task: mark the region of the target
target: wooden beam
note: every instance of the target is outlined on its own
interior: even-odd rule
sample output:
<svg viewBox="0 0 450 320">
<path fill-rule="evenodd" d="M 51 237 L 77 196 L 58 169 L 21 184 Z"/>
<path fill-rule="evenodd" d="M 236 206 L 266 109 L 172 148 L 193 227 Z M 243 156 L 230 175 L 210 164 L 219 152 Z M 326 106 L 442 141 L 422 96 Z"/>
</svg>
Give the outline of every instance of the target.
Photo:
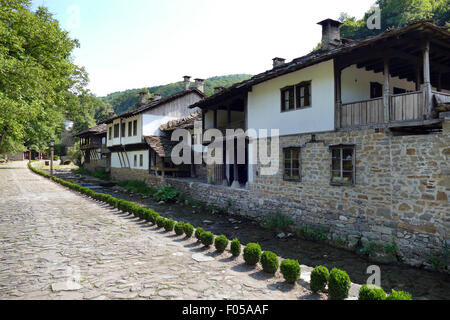
<svg viewBox="0 0 450 320">
<path fill-rule="evenodd" d="M 389 59 L 385 57 L 384 62 L 384 87 L 383 96 L 384 116 L 384 122 L 387 123 L 389 122 L 390 106 L 390 84 L 389 63 Z"/>
<path fill-rule="evenodd" d="M 337 129 L 341 127 L 341 107 L 342 103 L 341 92 L 341 69 L 339 69 L 337 63 L 336 65 L 336 61 L 334 61 L 334 78 L 335 88 L 334 86 L 335 94 L 335 129 Z"/>
<path fill-rule="evenodd" d="M 423 74 L 424 84 L 423 88 L 424 100 L 424 115 L 427 119 L 431 119 L 432 115 L 432 90 L 431 86 L 430 67 L 430 61 L 429 57 L 430 47 L 430 42 L 426 41 L 423 48 Z"/>
</svg>

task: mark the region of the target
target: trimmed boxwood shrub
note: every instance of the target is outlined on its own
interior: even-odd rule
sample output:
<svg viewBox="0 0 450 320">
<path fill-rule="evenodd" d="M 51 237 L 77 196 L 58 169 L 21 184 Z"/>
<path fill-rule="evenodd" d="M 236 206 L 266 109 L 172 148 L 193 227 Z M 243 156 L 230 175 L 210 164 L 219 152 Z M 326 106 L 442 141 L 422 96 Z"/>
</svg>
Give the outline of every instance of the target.
<svg viewBox="0 0 450 320">
<path fill-rule="evenodd" d="M 201 241 L 201 236 L 203 232 L 204 234 L 205 230 L 202 228 L 200 227 L 196 229 L 195 234 L 196 239 L 198 239 L 198 241 Z"/>
<path fill-rule="evenodd" d="M 300 266 L 297 260 L 285 259 L 287 260 L 283 260 L 280 266 L 280 270 L 283 275 L 284 279 L 289 283 L 293 284 L 298 280 L 300 276 L 301 270 Z"/>
<path fill-rule="evenodd" d="M 157 223 L 158 228 L 161 228 L 165 226 L 165 221 L 167 220 L 163 217 L 159 216 L 156 220 L 156 225 Z"/>
<path fill-rule="evenodd" d="M 330 273 L 328 283 L 328 289 L 329 295 L 332 300 L 342 300 L 348 297 L 348 295 L 351 283 L 348 274 L 344 271 L 340 270 L 336 268 L 333 268 Z"/>
<path fill-rule="evenodd" d="M 173 231 L 174 229 L 174 227 L 175 223 L 173 219 L 166 219 L 165 223 L 164 224 L 164 229 L 168 232 Z"/>
<path fill-rule="evenodd" d="M 219 235 L 221 236 L 216 237 L 214 244 L 217 251 L 220 252 L 224 252 L 228 245 L 229 241 L 225 235 Z"/>
<path fill-rule="evenodd" d="M 386 300 L 413 300 L 411 294 L 407 292 L 403 291 L 398 291 L 392 290 L 392 291 L 386 298 Z"/>
<path fill-rule="evenodd" d="M 240 255 L 241 253 L 241 246 L 240 241 L 236 238 L 231 241 L 230 249 L 232 254 L 232 255 L 236 257 Z"/>
<path fill-rule="evenodd" d="M 177 222 L 175 225 L 174 230 L 177 235 L 182 235 L 184 232 L 184 223 L 182 222 Z"/>
<path fill-rule="evenodd" d="M 364 284 L 366 285 L 362 285 L 359 291 L 358 300 L 385 300 L 386 298 L 386 294 L 383 289 L 374 285 L 368 285 Z"/>
<path fill-rule="evenodd" d="M 146 209 L 141 207 L 138 207 L 133 214 L 137 217 L 142 218 L 140 219 L 145 219 L 147 215 Z"/>
<path fill-rule="evenodd" d="M 189 223 L 185 223 L 184 226 L 184 232 L 187 238 L 193 237 L 192 236 L 194 232 L 194 227 Z"/>
<path fill-rule="evenodd" d="M 214 234 L 210 232 L 203 232 L 201 235 L 201 242 L 203 245 L 208 247 L 209 246 L 213 244 L 214 240 Z"/>
<path fill-rule="evenodd" d="M 243 257 L 244 257 L 245 262 L 249 265 L 255 265 L 260 261 L 261 255 L 261 248 L 259 244 L 257 243 L 249 243 L 244 249 Z"/>
<path fill-rule="evenodd" d="M 326 267 L 322 266 L 317 266 L 312 270 L 311 274 L 310 287 L 313 292 L 324 291 L 327 285 L 329 276 L 329 271 Z"/>
<path fill-rule="evenodd" d="M 271 274 L 275 274 L 279 267 L 279 262 L 278 258 L 276 254 L 270 251 L 264 251 L 261 256 L 261 263 L 264 271 Z"/>
</svg>

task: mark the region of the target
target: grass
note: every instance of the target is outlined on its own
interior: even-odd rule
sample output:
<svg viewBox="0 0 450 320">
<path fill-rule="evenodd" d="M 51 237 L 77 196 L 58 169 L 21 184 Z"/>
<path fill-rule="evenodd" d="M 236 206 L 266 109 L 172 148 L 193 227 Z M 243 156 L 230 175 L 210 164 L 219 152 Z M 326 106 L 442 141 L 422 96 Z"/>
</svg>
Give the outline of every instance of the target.
<svg viewBox="0 0 450 320">
<path fill-rule="evenodd" d="M 106 171 L 104 168 L 100 169 L 93 172 L 89 170 L 82 167 L 79 167 L 81 168 L 71 170 L 73 171 L 71 172 L 75 174 L 88 175 L 93 176 L 99 179 L 108 181 L 110 180 L 110 176 Z"/>
<path fill-rule="evenodd" d="M 138 193 L 142 194 L 151 195 L 155 194 L 157 190 L 146 185 L 146 183 L 142 181 L 132 180 L 124 180 L 117 183 L 117 185 L 124 188 L 129 191 L 134 193 Z"/>
</svg>

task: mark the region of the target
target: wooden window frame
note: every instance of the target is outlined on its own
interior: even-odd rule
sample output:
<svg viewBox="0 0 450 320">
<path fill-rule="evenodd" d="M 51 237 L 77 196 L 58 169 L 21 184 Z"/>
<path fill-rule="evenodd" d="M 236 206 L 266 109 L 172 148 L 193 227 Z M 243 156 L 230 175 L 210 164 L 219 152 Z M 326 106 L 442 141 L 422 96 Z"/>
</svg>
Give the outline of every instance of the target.
<svg viewBox="0 0 450 320">
<path fill-rule="evenodd" d="M 287 86 L 285 87 L 280 89 L 281 97 L 281 102 L 280 111 L 283 112 L 295 111 L 296 106 L 295 103 L 295 86 Z M 289 99 L 290 97 L 289 104 L 289 109 L 286 110 L 284 109 L 285 105 L 285 92 L 289 92 Z M 291 105 L 293 106 L 293 109 L 290 109 Z M 292 97 L 292 102 L 291 100 Z"/>
<path fill-rule="evenodd" d="M 143 154 L 140 154 L 139 157 L 139 163 L 140 165 L 138 166 L 143 167 Z"/>
<path fill-rule="evenodd" d="M 114 137 L 115 139 L 120 137 L 120 124 L 119 125 L 118 123 L 113 125 L 114 127 Z"/>
<path fill-rule="evenodd" d="M 126 137 L 126 124 L 127 123 L 123 122 L 121 124 L 121 137 Z"/>
<path fill-rule="evenodd" d="M 302 147 L 287 147 L 282 149 L 283 155 L 283 170 L 282 172 L 284 181 L 292 181 L 301 182 L 302 180 L 302 170 L 301 151 Z M 298 161 L 299 165 L 298 169 L 299 173 L 299 178 L 292 178 L 294 169 L 292 165 L 292 161 L 295 160 L 292 156 L 292 151 L 297 149 L 298 153 Z M 289 169 L 290 171 L 290 175 L 288 178 L 285 174 L 286 169 L 286 162 L 287 160 L 291 161 L 291 165 Z M 285 153 L 286 151 L 290 151 L 290 158 L 286 160 Z"/>
<path fill-rule="evenodd" d="M 133 161 L 134 165 L 135 169 L 137 166 L 137 156 L 135 153 L 134 158 L 134 163 Z"/>
<path fill-rule="evenodd" d="M 137 136 L 137 120 L 133 120 L 133 136 Z"/>
<path fill-rule="evenodd" d="M 304 109 L 312 107 L 312 84 L 311 86 L 312 81 L 305 81 L 300 83 L 295 86 L 295 96 L 296 106 L 296 110 L 300 109 Z M 308 105 L 300 106 L 300 102 L 301 98 L 303 98 L 306 96 L 300 96 L 301 87 L 302 88 L 306 88 L 304 87 L 309 87 L 309 103 Z"/>
<path fill-rule="evenodd" d="M 108 129 L 108 140 L 112 140 L 112 127 L 111 125 Z"/>
<path fill-rule="evenodd" d="M 312 80 L 307 81 L 303 81 L 297 84 L 284 87 L 280 89 L 280 93 L 281 97 L 280 102 L 281 103 L 280 108 L 281 113 L 311 108 L 312 106 Z M 300 91 L 302 87 L 309 87 L 309 104 L 304 106 L 300 106 L 300 100 L 305 97 L 300 96 Z M 290 97 L 293 101 L 289 100 L 289 109 L 285 110 L 285 95 L 286 91 L 290 93 Z"/>
<path fill-rule="evenodd" d="M 128 137 L 131 137 L 132 135 L 132 121 L 128 121 L 127 123 L 128 129 Z"/>
<path fill-rule="evenodd" d="M 330 146 L 331 163 L 330 164 L 330 184 L 337 186 L 351 186 L 355 185 L 356 179 L 356 150 L 355 145 L 344 145 L 336 145 Z M 343 155 L 345 149 L 352 150 L 352 169 L 351 171 L 343 169 L 343 160 L 344 162 Z M 333 150 L 339 150 L 340 167 L 339 170 L 333 170 Z M 352 178 L 350 182 L 343 182 L 344 172 L 352 172 Z M 340 176 L 341 182 L 333 181 L 333 172 L 340 172 Z"/>
</svg>

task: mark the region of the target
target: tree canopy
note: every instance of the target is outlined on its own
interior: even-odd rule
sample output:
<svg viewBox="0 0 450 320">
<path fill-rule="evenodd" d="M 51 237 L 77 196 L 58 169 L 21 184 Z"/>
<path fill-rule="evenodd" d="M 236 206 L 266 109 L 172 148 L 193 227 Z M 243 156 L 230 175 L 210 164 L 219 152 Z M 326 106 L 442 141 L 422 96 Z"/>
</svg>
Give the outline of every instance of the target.
<svg viewBox="0 0 450 320">
<path fill-rule="evenodd" d="M 365 14 L 363 18 L 359 20 L 350 16 L 346 13 L 342 13 L 339 20 L 344 23 L 341 27 L 341 36 L 350 39 L 361 39 L 370 36 L 376 35 L 389 29 L 402 27 L 420 20 L 431 19 L 438 25 L 443 26 L 450 26 L 450 0 L 377 0 L 375 4 L 380 7 L 381 17 L 381 29 L 376 29 L 372 30 L 368 29 L 366 24 L 368 19 L 375 13 L 375 7 L 371 7 Z"/>
</svg>

